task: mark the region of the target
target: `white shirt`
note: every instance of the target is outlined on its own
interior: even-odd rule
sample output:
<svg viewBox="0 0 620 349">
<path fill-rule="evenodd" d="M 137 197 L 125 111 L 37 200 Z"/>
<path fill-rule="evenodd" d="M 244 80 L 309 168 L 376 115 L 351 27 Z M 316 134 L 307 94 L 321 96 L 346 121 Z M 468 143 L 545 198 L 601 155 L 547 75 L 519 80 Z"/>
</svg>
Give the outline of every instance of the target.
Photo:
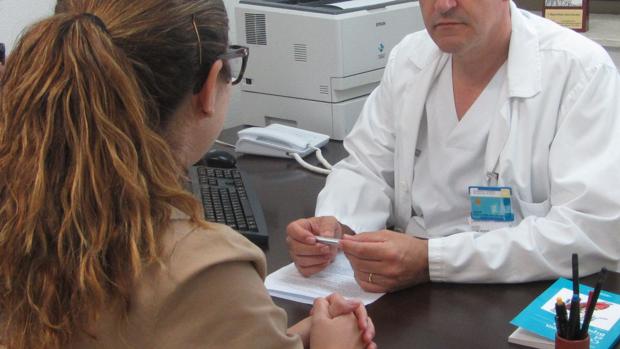
<svg viewBox="0 0 620 349">
<path fill-rule="evenodd" d="M 506 97 L 506 69 L 504 63 L 459 122 L 457 115 L 453 91 L 452 72 L 452 60 L 449 59 L 440 73 L 435 83 L 431 88 L 425 106 L 425 115 L 420 128 L 417 148 L 419 156 L 414 166 L 414 176 L 411 190 L 414 218 L 417 224 L 408 224 L 407 233 L 426 238 L 445 236 L 470 230 L 466 219 L 470 212 L 470 204 L 468 198 L 468 186 L 487 185 L 484 164 L 484 157 L 490 126 L 494 117 L 499 117 L 500 101 Z M 417 226 L 421 226 L 427 232 L 416 231 Z"/>
<path fill-rule="evenodd" d="M 496 229 L 483 234 L 467 231 L 428 240 L 430 280 L 456 282 L 521 282 L 571 276 L 571 252 L 579 253 L 580 273 L 585 276 L 599 271 L 604 265 L 613 270 L 620 269 L 620 74 L 606 51 L 599 45 L 581 35 L 541 17 L 519 9 L 511 2 L 512 31 L 506 69 L 508 91 L 490 128 L 484 156 L 484 170 L 499 172 L 498 185 L 512 187 L 515 226 Z M 335 166 L 317 200 L 316 216 L 332 215 L 357 232 L 375 231 L 389 227 L 404 231 L 412 216 L 412 185 L 416 160 L 414 154 L 428 94 L 449 55 L 440 51 L 425 30 L 408 35 L 391 52 L 381 83 L 369 97 L 354 127 L 343 143 L 349 155 Z"/>
</svg>

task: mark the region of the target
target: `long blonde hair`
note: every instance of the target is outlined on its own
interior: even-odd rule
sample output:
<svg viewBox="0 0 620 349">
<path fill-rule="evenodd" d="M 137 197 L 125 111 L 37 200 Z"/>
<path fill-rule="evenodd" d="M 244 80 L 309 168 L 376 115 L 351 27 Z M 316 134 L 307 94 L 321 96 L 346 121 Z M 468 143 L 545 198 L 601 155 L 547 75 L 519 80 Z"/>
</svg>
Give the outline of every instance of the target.
<svg viewBox="0 0 620 349">
<path fill-rule="evenodd" d="M 182 187 L 182 169 L 162 135 L 174 110 L 195 85 L 203 82 L 210 66 L 226 48 L 228 25 L 222 0 L 116 0 L 60 0 L 57 7 L 57 14 L 34 25 L 23 35 L 9 57 L 0 88 L 0 330 L 0 337 L 9 348 L 60 348 L 95 321 L 104 306 L 117 305 L 124 312 L 128 311 L 132 285 L 145 265 L 159 260 L 161 234 L 169 222 L 172 206 L 186 213 L 196 222 L 201 222 L 201 207 Z M 192 18 L 197 23 L 203 45 L 198 45 Z M 198 64 L 200 46 L 203 64 Z"/>
</svg>

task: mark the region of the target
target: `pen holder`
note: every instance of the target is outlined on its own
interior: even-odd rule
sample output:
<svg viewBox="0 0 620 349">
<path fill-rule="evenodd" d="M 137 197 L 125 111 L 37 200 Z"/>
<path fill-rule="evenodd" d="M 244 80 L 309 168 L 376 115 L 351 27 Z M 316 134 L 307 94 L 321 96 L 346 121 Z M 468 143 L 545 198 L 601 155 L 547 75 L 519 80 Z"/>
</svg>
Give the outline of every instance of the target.
<svg viewBox="0 0 620 349">
<path fill-rule="evenodd" d="M 590 349 L 590 338 L 588 334 L 584 339 L 578 340 L 568 340 L 564 338 L 560 337 L 556 333 L 555 342 L 555 349 Z"/>
</svg>

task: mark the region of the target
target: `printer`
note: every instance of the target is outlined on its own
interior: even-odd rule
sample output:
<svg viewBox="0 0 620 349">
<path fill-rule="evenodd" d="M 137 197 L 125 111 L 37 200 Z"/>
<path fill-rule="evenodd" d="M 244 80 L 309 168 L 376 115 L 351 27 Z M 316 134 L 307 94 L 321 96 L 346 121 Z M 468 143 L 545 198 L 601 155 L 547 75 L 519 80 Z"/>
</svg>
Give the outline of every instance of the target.
<svg viewBox="0 0 620 349">
<path fill-rule="evenodd" d="M 406 35 L 424 28 L 418 2 L 409 0 L 240 0 L 235 7 L 236 29 L 239 43 L 250 48 L 250 56 L 241 86 L 240 99 L 241 121 L 246 124 L 260 126 L 278 123 L 326 134 L 336 140 L 342 140 L 351 129 L 357 118 L 367 97 L 381 80 L 390 50 Z"/>
</svg>

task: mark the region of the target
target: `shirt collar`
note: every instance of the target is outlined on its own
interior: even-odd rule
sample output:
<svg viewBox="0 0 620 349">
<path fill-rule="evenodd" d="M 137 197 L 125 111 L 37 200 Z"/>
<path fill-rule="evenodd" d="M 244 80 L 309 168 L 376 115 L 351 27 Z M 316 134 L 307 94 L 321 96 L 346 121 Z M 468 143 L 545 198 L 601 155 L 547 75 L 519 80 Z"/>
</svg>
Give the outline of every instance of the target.
<svg viewBox="0 0 620 349">
<path fill-rule="evenodd" d="M 538 36 L 536 32 L 528 22 L 527 17 L 534 15 L 523 13 L 511 0 L 510 4 L 511 20 L 512 27 L 507 66 L 507 76 L 509 97 L 517 97 L 526 98 L 534 96 L 541 91 L 542 81 L 542 67 Z M 428 40 L 422 40 L 417 47 L 412 47 L 408 55 L 410 60 L 418 69 L 422 70 L 432 62 L 447 54 L 442 52 L 430 37 L 425 29 L 424 34 L 428 36 Z"/>
<path fill-rule="evenodd" d="M 511 15 L 512 29 L 508 60 L 507 65 L 508 71 L 508 91 L 510 97 L 519 97 L 524 98 L 533 97 L 541 91 L 542 87 L 542 60 L 539 47 L 539 39 L 536 31 L 529 22 L 527 17 L 535 15 L 521 11 L 511 0 Z"/>
</svg>

